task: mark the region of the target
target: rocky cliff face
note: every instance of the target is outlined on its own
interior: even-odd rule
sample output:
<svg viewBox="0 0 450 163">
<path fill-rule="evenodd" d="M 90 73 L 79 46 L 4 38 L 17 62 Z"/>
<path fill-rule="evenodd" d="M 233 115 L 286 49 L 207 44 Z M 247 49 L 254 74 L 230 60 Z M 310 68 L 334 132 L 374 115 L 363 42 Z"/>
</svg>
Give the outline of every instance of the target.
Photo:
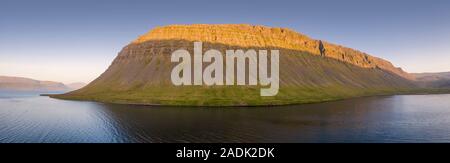
<svg viewBox="0 0 450 163">
<path fill-rule="evenodd" d="M 269 47 L 301 51 L 316 55 L 320 55 L 319 44 L 320 40 L 315 40 L 287 28 L 272 28 L 263 26 L 241 25 L 200 25 L 174 25 L 156 28 L 136 39 L 132 44 L 138 44 L 153 40 L 174 40 L 201 41 L 216 44 L 222 44 L 231 46 L 246 47 Z M 349 48 L 322 41 L 326 50 L 325 55 L 327 57 L 346 62 L 364 68 L 377 68 L 391 72 L 408 79 L 413 79 L 413 76 L 405 72 L 400 68 L 395 67 L 390 62 L 350 48 Z M 172 45 L 163 48 L 167 48 L 176 47 Z"/>
<path fill-rule="evenodd" d="M 172 25 L 154 29 L 125 46 L 108 69 L 98 78 L 82 89 L 67 94 L 53 97 L 71 99 L 90 100 L 119 103 L 182 105 L 269 105 L 315 102 L 366 95 L 385 94 L 414 89 L 417 85 L 412 81 L 414 77 L 394 66 L 389 62 L 352 49 L 322 41 L 326 53 L 322 57 L 319 48 L 319 41 L 285 28 L 273 28 L 261 26 L 241 25 Z M 259 89 L 252 86 L 233 87 L 221 86 L 187 86 L 177 87 L 172 84 L 170 78 L 171 70 L 176 64 L 169 61 L 172 52 L 179 49 L 186 49 L 193 55 L 193 41 L 203 41 L 203 50 L 217 49 L 224 55 L 227 49 L 255 49 L 280 50 L 280 90 L 277 96 L 269 97 L 260 97 Z"/>
</svg>

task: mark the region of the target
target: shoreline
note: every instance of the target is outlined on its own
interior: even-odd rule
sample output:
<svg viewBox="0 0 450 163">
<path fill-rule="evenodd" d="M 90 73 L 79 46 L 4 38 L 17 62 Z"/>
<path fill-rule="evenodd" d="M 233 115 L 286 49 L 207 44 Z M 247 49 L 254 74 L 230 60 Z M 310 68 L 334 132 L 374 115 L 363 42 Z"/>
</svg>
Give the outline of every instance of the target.
<svg viewBox="0 0 450 163">
<path fill-rule="evenodd" d="M 337 101 L 353 99 L 359 98 L 374 97 L 390 96 L 401 95 L 433 95 L 450 94 L 450 89 L 440 89 L 432 90 L 426 89 L 428 90 L 419 90 L 415 92 L 403 92 L 391 93 L 381 94 L 365 95 L 349 97 L 345 97 L 333 99 L 324 99 L 315 101 L 299 103 L 289 103 L 289 102 L 270 105 L 269 104 L 253 105 L 187 105 L 165 104 L 139 103 L 137 102 L 113 101 L 102 100 L 86 99 L 82 99 L 57 97 L 64 94 L 40 94 L 40 96 L 46 96 L 50 98 L 58 99 L 63 100 L 77 101 L 81 101 L 98 102 L 108 104 L 128 105 L 143 106 L 149 106 L 172 107 L 196 107 L 200 108 L 204 107 L 213 108 L 225 107 L 226 108 L 247 107 L 251 108 L 252 107 L 270 107 L 287 106 L 298 105 L 313 104 L 330 102 Z"/>
</svg>

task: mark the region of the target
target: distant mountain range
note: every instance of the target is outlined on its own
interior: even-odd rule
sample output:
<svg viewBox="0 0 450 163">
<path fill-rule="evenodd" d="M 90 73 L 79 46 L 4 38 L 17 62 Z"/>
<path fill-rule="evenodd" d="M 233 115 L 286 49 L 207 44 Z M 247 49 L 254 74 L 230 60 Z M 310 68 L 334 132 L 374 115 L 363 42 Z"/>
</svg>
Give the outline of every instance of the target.
<svg viewBox="0 0 450 163">
<path fill-rule="evenodd" d="M 417 80 L 426 87 L 445 88 L 450 88 L 450 72 L 442 72 L 438 73 L 414 73 L 412 74 L 416 77 L 416 81 Z"/>
<path fill-rule="evenodd" d="M 43 92 L 64 92 L 71 91 L 82 88 L 87 84 L 84 83 L 75 83 L 67 84 L 67 85 L 60 82 L 46 81 L 41 81 L 33 79 L 21 77 L 4 76 L 0 76 L 0 90 L 9 91 L 22 91 Z"/>
<path fill-rule="evenodd" d="M 286 28 L 273 28 L 264 26 L 239 24 L 219 25 L 199 24 L 195 25 L 173 25 L 158 27 L 143 35 L 126 46 L 122 50 L 104 73 L 84 88 L 66 94 L 51 96 L 56 98 L 98 101 L 116 103 L 161 105 L 229 106 L 268 105 L 293 104 L 317 102 L 363 96 L 393 94 L 402 94 L 449 91 L 423 80 L 426 75 L 408 73 L 390 63 L 390 62 L 353 49 L 334 44 L 321 40 L 316 40 Z M 280 54 L 280 87 L 279 92 L 276 96 L 268 97 L 261 97 L 258 86 L 174 86 L 171 82 L 170 72 L 176 64 L 171 62 L 171 52 L 180 49 L 186 49 L 193 56 L 193 44 L 196 40 L 203 42 L 203 49 L 218 49 L 224 56 L 225 50 L 232 49 L 279 50 Z M 325 53 L 321 53 L 321 47 L 324 48 Z M 417 75 L 420 80 L 416 79 Z"/>
</svg>

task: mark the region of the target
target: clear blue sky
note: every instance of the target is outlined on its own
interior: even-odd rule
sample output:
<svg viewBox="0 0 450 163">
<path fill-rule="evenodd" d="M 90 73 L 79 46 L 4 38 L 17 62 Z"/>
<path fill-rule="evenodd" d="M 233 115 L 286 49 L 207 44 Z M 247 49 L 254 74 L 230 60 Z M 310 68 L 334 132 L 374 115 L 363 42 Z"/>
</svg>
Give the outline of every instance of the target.
<svg viewBox="0 0 450 163">
<path fill-rule="evenodd" d="M 267 1 L 223 0 L 219 1 L 207 0 L 198 1 L 192 0 L 169 1 L 95 0 L 0 0 L 0 75 L 9 75 L 29 77 L 44 80 L 62 81 L 66 83 L 79 81 L 88 82 L 94 79 L 106 69 L 123 46 L 156 26 L 172 24 L 194 24 L 198 23 L 219 24 L 243 23 L 282 27 L 287 27 L 310 36 L 357 49 L 388 60 L 410 72 L 427 72 L 450 71 L 450 1 L 446 0 L 421 1 L 407 0 L 345 0 L 291 1 L 273 0 Z"/>
</svg>

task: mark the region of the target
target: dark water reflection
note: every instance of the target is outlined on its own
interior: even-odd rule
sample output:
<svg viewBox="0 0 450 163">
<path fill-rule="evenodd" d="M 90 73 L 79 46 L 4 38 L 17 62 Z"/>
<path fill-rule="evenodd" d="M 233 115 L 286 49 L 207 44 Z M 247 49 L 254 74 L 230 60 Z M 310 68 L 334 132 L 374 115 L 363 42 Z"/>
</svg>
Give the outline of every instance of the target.
<svg viewBox="0 0 450 163">
<path fill-rule="evenodd" d="M 450 95 L 406 95 L 397 96 L 371 97 L 315 104 L 262 108 L 257 107 L 247 108 L 189 108 L 119 105 L 90 102 L 68 101 L 36 96 L 26 96 L 12 97 L 0 96 L 0 142 L 450 142 Z"/>
</svg>

